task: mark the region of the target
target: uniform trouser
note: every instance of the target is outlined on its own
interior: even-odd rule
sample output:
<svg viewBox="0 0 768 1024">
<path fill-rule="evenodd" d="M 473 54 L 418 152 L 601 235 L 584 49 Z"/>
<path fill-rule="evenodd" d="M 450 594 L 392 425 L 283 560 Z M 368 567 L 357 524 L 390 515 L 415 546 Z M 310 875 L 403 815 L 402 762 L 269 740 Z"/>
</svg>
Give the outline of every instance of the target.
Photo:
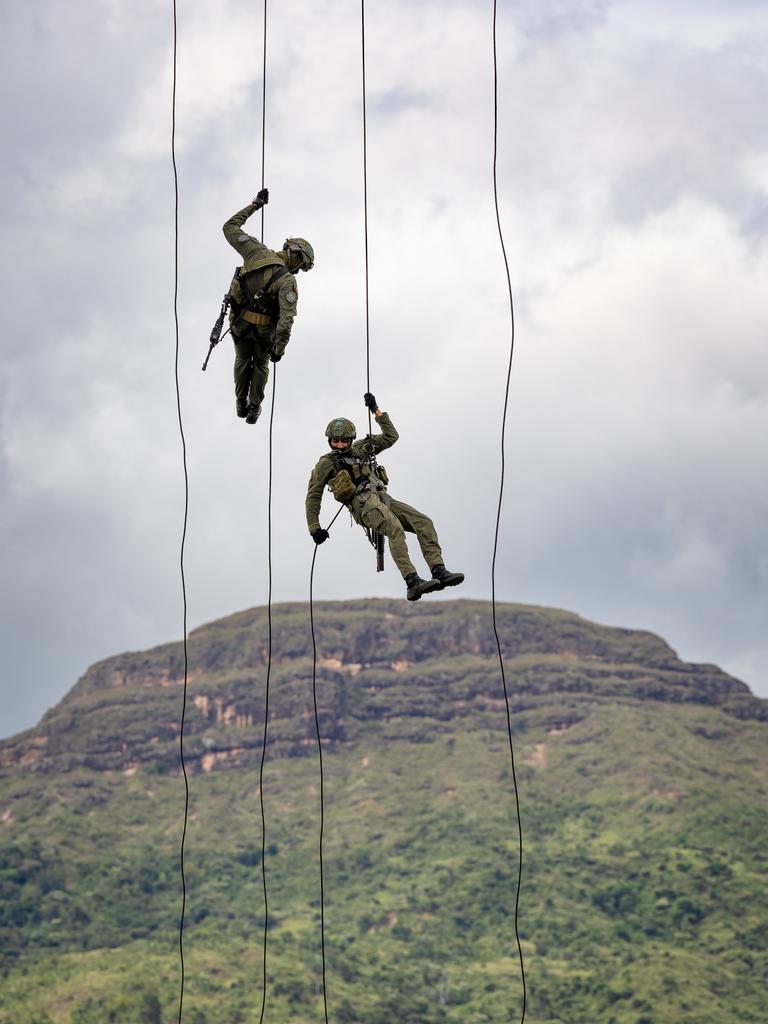
<svg viewBox="0 0 768 1024">
<path fill-rule="evenodd" d="M 260 406 L 263 400 L 265 388 L 269 375 L 269 352 L 273 339 L 273 328 L 249 325 L 245 329 L 236 333 L 232 331 L 235 348 L 234 375 L 235 393 L 236 399 L 245 399 L 250 404 Z"/>
<path fill-rule="evenodd" d="M 387 495 L 378 495 L 370 497 L 360 513 L 363 524 L 387 537 L 391 555 L 403 578 L 417 571 L 408 554 L 405 532 L 415 533 L 425 560 L 431 571 L 437 565 L 444 562 L 437 534 L 433 522 L 429 517 L 410 506 Z"/>
</svg>

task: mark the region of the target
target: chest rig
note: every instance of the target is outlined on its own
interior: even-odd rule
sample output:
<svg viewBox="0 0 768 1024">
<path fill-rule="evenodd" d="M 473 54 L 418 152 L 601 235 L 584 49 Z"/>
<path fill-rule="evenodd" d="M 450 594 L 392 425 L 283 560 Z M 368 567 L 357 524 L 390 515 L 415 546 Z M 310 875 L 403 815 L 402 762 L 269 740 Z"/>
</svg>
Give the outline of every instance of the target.
<svg viewBox="0 0 768 1024">
<path fill-rule="evenodd" d="M 378 491 L 384 490 L 388 482 L 388 476 L 383 466 L 372 462 L 370 458 L 363 457 L 350 454 L 339 454 L 334 456 L 336 471 L 329 481 L 328 486 L 335 499 L 347 505 L 356 495 L 370 489 Z"/>
<path fill-rule="evenodd" d="M 248 260 L 245 265 L 236 269 L 230 286 L 229 293 L 233 320 L 241 320 L 257 326 L 272 326 L 277 317 L 279 304 L 277 295 L 268 293 L 271 285 L 290 272 L 281 260 L 271 257 L 251 264 Z M 248 278 L 254 271 L 273 266 L 274 270 L 267 278 L 261 288 L 254 292 L 248 285 Z"/>
</svg>

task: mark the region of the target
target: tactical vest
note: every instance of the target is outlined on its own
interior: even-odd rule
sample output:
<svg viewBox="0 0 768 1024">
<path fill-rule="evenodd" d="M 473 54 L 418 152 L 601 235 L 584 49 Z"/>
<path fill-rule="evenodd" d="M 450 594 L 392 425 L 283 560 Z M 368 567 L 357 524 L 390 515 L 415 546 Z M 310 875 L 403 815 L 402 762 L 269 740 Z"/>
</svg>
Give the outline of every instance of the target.
<svg viewBox="0 0 768 1024">
<path fill-rule="evenodd" d="M 236 269 L 229 290 L 233 320 L 238 319 L 260 326 L 272 326 L 278 314 L 279 302 L 277 295 L 268 294 L 268 290 L 274 282 L 290 272 L 283 261 L 276 256 L 259 259 L 249 258 L 242 267 Z M 261 269 L 272 266 L 276 268 L 266 281 L 262 288 L 254 293 L 248 286 L 246 279 L 250 274 Z"/>
<path fill-rule="evenodd" d="M 388 476 L 383 466 L 377 464 L 374 470 L 369 461 L 357 456 L 347 455 L 337 455 L 334 460 L 338 469 L 328 482 L 328 486 L 336 499 L 344 504 L 349 503 L 356 494 L 371 486 L 378 490 L 384 490 L 388 482 Z"/>
</svg>

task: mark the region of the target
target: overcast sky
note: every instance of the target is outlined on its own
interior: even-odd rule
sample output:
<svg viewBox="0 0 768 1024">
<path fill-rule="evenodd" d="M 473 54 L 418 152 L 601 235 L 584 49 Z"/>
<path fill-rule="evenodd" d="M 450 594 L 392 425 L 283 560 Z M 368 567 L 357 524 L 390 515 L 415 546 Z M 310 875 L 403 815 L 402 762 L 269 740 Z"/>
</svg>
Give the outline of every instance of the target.
<svg viewBox="0 0 768 1024">
<path fill-rule="evenodd" d="M 604 623 L 656 630 L 687 660 L 716 662 L 768 697 L 767 575 L 768 299 L 768 5 L 740 0 L 524 0 L 499 4 L 500 196 L 516 306 L 516 343 L 507 434 L 507 469 L 497 588 L 499 598 L 567 608 Z M 32 726 L 96 659 L 181 637 L 178 553 L 183 511 L 183 482 L 173 380 L 173 184 L 170 158 L 171 0 L 2 1 L 2 382 L 0 393 L 0 528 L 2 532 L 2 736 Z M 491 2 L 369 2 L 367 44 L 372 389 L 401 432 L 400 443 L 386 458 L 391 493 L 433 515 L 449 568 L 466 572 L 466 585 L 448 596 L 488 598 L 509 330 L 506 285 L 493 213 Z M 299 316 L 277 375 L 273 555 L 275 600 L 306 600 L 312 550 L 302 509 L 308 473 L 324 449 L 327 420 L 345 414 L 364 427 L 365 345 L 359 13 L 357 0 L 270 4 L 267 89 L 266 241 L 278 249 L 288 234 L 305 235 L 316 248 L 316 269 L 300 278 Z M 187 568 L 190 627 L 266 601 L 267 418 L 250 428 L 234 416 L 231 343 L 223 342 L 202 375 L 207 336 L 238 258 L 220 233 L 223 221 L 250 200 L 260 183 L 261 5 L 237 0 L 179 0 L 178 154 L 180 185 L 181 392 L 191 478 Z M 392 564 L 380 575 L 362 534 L 343 515 L 317 558 L 315 597 L 401 596 L 403 585 Z M 328 494 L 322 522 L 337 510 Z"/>
</svg>

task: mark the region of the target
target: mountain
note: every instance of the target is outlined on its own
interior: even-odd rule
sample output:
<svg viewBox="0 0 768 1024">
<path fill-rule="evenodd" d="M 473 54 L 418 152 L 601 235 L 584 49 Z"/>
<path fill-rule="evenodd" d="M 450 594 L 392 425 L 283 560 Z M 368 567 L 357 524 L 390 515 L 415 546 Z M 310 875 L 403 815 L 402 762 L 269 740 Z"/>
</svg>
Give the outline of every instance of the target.
<svg viewBox="0 0 768 1024">
<path fill-rule="evenodd" d="M 604 627 L 563 611 L 504 603 L 496 612 L 509 695 L 524 844 L 519 923 L 527 976 L 527 1020 L 533 1024 L 725 1024 L 768 1020 L 765 865 L 768 704 L 715 666 L 684 664 L 664 641 L 648 632 Z M 514 931 L 518 838 L 505 706 L 489 604 L 475 601 L 423 602 L 368 600 L 316 604 L 317 692 L 323 746 L 325 933 L 329 1019 L 352 1024 L 513 1021 L 520 1018 L 522 987 Z M 180 878 L 178 861 L 186 795 L 178 761 L 184 650 L 176 643 L 108 659 L 92 667 L 36 728 L 0 743 L 1 1024 L 92 1024 L 113 1021 L 154 1024 L 178 1020 Z M 184 1018 L 185 1024 L 244 1024 L 260 1018 L 263 911 L 259 785 L 267 669 L 267 611 L 261 607 L 234 615 L 191 632 L 184 745 L 191 800 L 185 855 L 187 883 Z M 267 1021 L 322 1021 L 319 870 L 320 784 L 312 693 L 312 645 L 307 605 L 274 606 L 264 787 L 269 918 Z"/>
</svg>

